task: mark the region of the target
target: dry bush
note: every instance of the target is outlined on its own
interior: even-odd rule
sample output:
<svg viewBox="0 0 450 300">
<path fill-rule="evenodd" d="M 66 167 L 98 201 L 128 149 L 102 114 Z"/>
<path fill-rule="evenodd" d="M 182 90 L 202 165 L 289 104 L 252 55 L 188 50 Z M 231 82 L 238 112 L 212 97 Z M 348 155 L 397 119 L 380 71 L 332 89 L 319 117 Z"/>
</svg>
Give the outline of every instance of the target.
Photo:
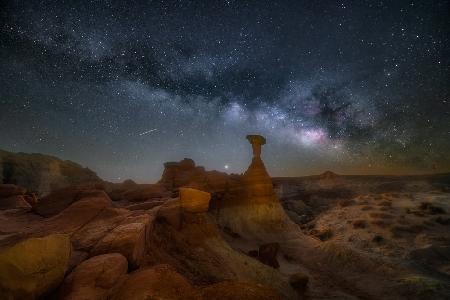
<svg viewBox="0 0 450 300">
<path fill-rule="evenodd" d="M 387 220 L 383 220 L 377 219 L 378 220 L 374 220 L 370 221 L 371 224 L 384 228 L 386 228 L 392 225 L 392 222 Z"/>
<path fill-rule="evenodd" d="M 368 224 L 366 220 L 358 219 L 360 220 L 357 220 L 353 221 L 353 228 L 357 229 L 362 228 L 366 228 Z"/>
<path fill-rule="evenodd" d="M 393 215 L 385 213 L 379 212 L 373 212 L 368 215 L 372 218 L 379 219 L 389 219 L 393 218 Z"/>
<path fill-rule="evenodd" d="M 361 207 L 361 210 L 365 211 L 369 210 L 373 210 L 373 207 L 369 205 L 368 205 Z"/>
<path fill-rule="evenodd" d="M 392 201 L 390 200 L 385 200 L 381 202 L 377 205 L 382 206 L 391 207 L 392 205 Z"/>
</svg>

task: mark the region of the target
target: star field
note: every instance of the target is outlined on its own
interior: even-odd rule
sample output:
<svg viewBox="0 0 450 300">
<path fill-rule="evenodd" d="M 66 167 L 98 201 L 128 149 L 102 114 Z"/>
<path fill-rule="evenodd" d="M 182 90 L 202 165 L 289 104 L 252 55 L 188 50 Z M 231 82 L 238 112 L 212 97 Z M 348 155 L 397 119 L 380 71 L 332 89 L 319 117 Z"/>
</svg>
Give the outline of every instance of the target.
<svg viewBox="0 0 450 300">
<path fill-rule="evenodd" d="M 266 136 L 268 143 L 263 149 L 263 156 L 270 173 L 275 176 L 296 176 L 318 173 L 328 170 L 346 174 L 394 174 L 440 172 L 450 171 L 450 50 L 449 1 L 253 1 L 140 1 L 136 2 L 104 1 L 7 1 L 1 3 L 0 52 L 0 148 L 11 151 L 40 152 L 75 161 L 91 168 L 105 179 L 119 181 L 129 178 L 142 182 L 155 181 L 161 173 L 163 162 L 190 157 L 208 169 L 239 173 L 249 164 L 251 152 L 244 135 L 256 132 Z"/>
</svg>

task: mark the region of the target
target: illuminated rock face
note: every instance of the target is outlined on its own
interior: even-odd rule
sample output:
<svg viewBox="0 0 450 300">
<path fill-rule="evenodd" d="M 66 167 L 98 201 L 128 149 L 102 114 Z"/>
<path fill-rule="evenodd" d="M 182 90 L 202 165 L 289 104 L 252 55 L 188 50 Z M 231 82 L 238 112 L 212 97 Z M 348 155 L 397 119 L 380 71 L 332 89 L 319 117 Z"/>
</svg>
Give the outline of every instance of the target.
<svg viewBox="0 0 450 300">
<path fill-rule="evenodd" d="M 208 210 L 211 197 L 210 193 L 190 188 L 180 188 L 180 197 L 181 205 L 184 211 L 192 213 L 206 213 Z"/>
<path fill-rule="evenodd" d="M 273 188 L 272 180 L 267 172 L 261 157 L 261 146 L 266 143 L 265 138 L 259 135 L 248 135 L 247 138 L 252 146 L 253 154 L 253 158 L 249 167 L 240 179 L 240 183 L 228 196 L 223 202 L 219 209 L 218 218 L 220 224 L 243 236 L 255 236 L 259 235 L 264 231 L 272 231 L 278 227 L 282 227 L 286 219 L 284 212 L 277 198 Z"/>
<path fill-rule="evenodd" d="M 40 238 L 32 238 L 22 241 L 15 245 L 0 252 L 0 291 L 1 299 L 34 299 L 57 287 L 59 283 L 63 280 L 69 261 L 71 253 L 71 243 L 68 235 L 55 234 Z"/>
</svg>

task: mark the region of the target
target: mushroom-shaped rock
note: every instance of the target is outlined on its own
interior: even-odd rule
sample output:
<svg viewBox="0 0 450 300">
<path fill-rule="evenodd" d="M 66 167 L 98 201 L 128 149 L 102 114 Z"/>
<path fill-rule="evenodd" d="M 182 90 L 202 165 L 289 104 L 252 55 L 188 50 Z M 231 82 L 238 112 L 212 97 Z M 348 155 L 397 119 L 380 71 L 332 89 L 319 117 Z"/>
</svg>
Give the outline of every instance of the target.
<svg viewBox="0 0 450 300">
<path fill-rule="evenodd" d="M 112 296 L 111 300 L 134 299 L 185 299 L 187 300 L 192 299 L 199 300 L 199 295 L 196 289 L 181 275 L 174 270 L 174 268 L 168 265 L 157 265 L 157 266 L 147 269 L 137 271 L 131 274 L 118 289 L 116 293 Z"/>
<path fill-rule="evenodd" d="M 5 249 L 0 252 L 0 294 L 6 299 L 33 299 L 45 294 L 58 286 L 63 279 L 68 265 L 71 253 L 71 245 L 68 235 L 55 234 L 40 238 L 32 238 L 24 240 L 11 247 Z"/>
<path fill-rule="evenodd" d="M 109 290 L 117 284 L 121 276 L 124 276 L 127 272 L 128 265 L 127 260 L 124 256 L 118 253 L 111 253 L 93 257 L 79 264 L 65 279 L 61 289 L 61 298 L 66 300 L 89 299 L 106 299 Z"/>
<path fill-rule="evenodd" d="M 180 197 L 182 209 L 187 212 L 192 213 L 204 213 L 208 211 L 210 199 L 211 199 L 211 194 L 206 192 L 191 188 L 180 188 Z"/>
<path fill-rule="evenodd" d="M 261 153 L 261 146 L 265 144 L 266 144 L 266 140 L 263 136 L 259 135 L 247 135 L 246 137 L 252 146 L 253 152 L 254 157 L 260 157 Z"/>
</svg>

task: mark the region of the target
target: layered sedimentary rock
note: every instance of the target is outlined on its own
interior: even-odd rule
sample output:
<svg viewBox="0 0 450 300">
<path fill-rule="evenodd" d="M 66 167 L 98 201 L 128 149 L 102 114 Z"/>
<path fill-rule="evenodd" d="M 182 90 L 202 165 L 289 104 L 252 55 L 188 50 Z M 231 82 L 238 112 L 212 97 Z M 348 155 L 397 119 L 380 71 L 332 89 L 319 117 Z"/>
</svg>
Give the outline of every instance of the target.
<svg viewBox="0 0 450 300">
<path fill-rule="evenodd" d="M 0 183 L 11 183 L 25 187 L 29 191 L 34 192 L 40 195 L 47 194 L 53 190 L 75 184 L 101 182 L 102 181 L 94 172 L 75 163 L 70 161 L 64 161 L 56 157 L 40 154 L 14 153 L 0 150 Z"/>
<path fill-rule="evenodd" d="M 233 186 L 216 208 L 215 213 L 221 225 L 241 235 L 256 236 L 266 230 L 271 231 L 284 226 L 287 219 L 285 214 L 277 198 L 273 188 L 272 181 L 261 158 L 261 147 L 266 141 L 264 137 L 257 135 L 250 135 L 246 137 L 252 145 L 253 155 L 252 162 L 246 171 L 239 180 L 239 184 Z"/>
</svg>

